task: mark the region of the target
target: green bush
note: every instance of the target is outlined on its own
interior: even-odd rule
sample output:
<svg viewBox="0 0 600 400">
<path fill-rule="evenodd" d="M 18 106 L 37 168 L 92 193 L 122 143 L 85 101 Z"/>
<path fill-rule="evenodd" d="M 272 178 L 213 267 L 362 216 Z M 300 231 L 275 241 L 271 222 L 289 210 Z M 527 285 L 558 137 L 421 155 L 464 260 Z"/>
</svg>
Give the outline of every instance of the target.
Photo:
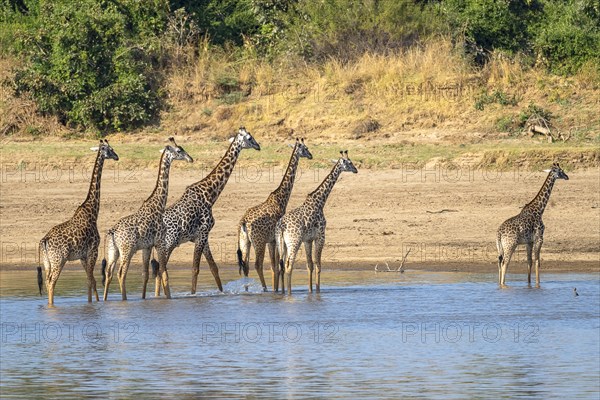
<svg viewBox="0 0 600 400">
<path fill-rule="evenodd" d="M 518 104 L 517 96 L 513 95 L 509 95 L 501 90 L 497 90 L 490 94 L 486 91 L 480 94 L 475 100 L 475 108 L 480 111 L 484 110 L 486 105 L 497 103 L 503 106 L 508 106 L 506 105 L 514 106 Z"/>
<path fill-rule="evenodd" d="M 546 19 L 535 29 L 537 33 L 534 42 L 535 48 L 543 61 L 552 72 L 559 74 L 572 74 L 578 71 L 587 61 L 592 61 L 600 65 L 600 2 L 591 0 L 547 1 L 545 8 Z"/>
<path fill-rule="evenodd" d="M 382 53 L 400 50 L 440 30 L 442 22 L 437 17 L 435 5 L 425 1 L 372 0 L 368 1 L 338 0 L 317 1 L 301 0 L 289 7 L 283 22 L 285 32 L 282 36 L 284 49 L 294 51 L 309 59 L 320 60 L 332 57 L 342 60 L 347 60 L 368 52 Z"/>
<path fill-rule="evenodd" d="M 28 1 L 26 0 L 0 0 L 0 55 L 17 54 L 24 49 L 18 45 L 21 44 L 16 39 L 21 32 L 34 30 L 39 23 L 37 17 L 39 6 L 37 0 Z"/>
<path fill-rule="evenodd" d="M 530 47 L 531 33 L 530 27 L 542 16 L 542 6 L 539 0 L 444 0 L 441 5 L 445 15 L 455 35 L 464 35 L 469 43 L 473 43 L 480 51 L 489 52 L 495 49 L 503 50 L 514 53 L 521 51 L 527 52 Z"/>
<path fill-rule="evenodd" d="M 257 18 L 252 0 L 173 0 L 169 2 L 172 10 L 183 8 L 191 14 L 199 29 L 201 35 L 205 35 L 209 37 L 212 43 L 219 45 L 229 43 L 233 43 L 237 45 L 242 45 L 245 37 L 249 37 L 253 36 L 260 31 L 260 27 Z"/>
<path fill-rule="evenodd" d="M 56 115 L 62 123 L 87 129 L 91 128 L 104 132 L 131 129 L 156 119 L 161 108 L 160 73 L 154 65 L 160 55 L 157 50 L 160 46 L 152 44 L 157 32 L 162 29 L 161 10 L 164 14 L 162 20 L 166 21 L 166 8 L 161 1 L 152 2 L 154 9 L 134 0 L 120 2 L 85 0 L 74 2 L 66 1 L 40 2 L 39 27 L 23 35 L 22 44 L 29 63 L 16 73 L 14 81 L 17 95 L 28 94 L 35 99 L 42 113 Z"/>
</svg>

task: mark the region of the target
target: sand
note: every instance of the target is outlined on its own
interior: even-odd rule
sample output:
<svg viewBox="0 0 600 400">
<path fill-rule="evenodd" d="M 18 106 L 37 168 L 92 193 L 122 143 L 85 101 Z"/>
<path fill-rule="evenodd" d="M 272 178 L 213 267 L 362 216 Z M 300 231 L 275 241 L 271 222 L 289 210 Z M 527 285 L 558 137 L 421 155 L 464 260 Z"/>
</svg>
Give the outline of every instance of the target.
<svg viewBox="0 0 600 400">
<path fill-rule="evenodd" d="M 400 164 L 396 170 L 361 170 L 355 175 L 345 172 L 334 188 L 324 209 L 328 221 L 326 245 L 323 256 L 323 268 L 354 269 L 396 269 L 410 248 L 403 268 L 423 270 L 497 272 L 496 230 L 502 221 L 514 215 L 536 195 L 546 176 L 544 172 L 474 170 L 467 166 L 455 170 L 433 163 L 422 169 Z M 38 265 L 38 243 L 51 227 L 70 218 L 76 208 L 86 197 L 92 157 L 87 166 L 53 167 L 37 164 L 21 171 L 10 164 L 3 166 L 0 192 L 1 270 L 32 268 Z M 600 169 L 569 171 L 570 181 L 557 181 L 544 215 L 546 230 L 542 252 L 542 271 L 563 272 L 600 272 Z M 210 235 L 210 246 L 220 268 L 236 268 L 237 224 L 246 209 L 263 201 L 279 183 L 284 167 L 260 169 L 241 160 L 213 209 L 216 224 Z M 102 183 L 101 206 L 98 225 L 103 240 L 99 252 L 103 254 L 104 234 L 120 218 L 136 211 L 154 187 L 157 171 L 153 169 L 124 170 L 107 161 Z M 308 192 L 314 189 L 330 170 L 310 168 L 309 161 L 302 160 L 300 175 L 294 188 L 288 209 L 299 207 Z M 172 204 L 183 192 L 186 186 L 204 177 L 207 170 L 184 169 L 175 164 L 172 169 L 168 204 Z M 186 243 L 174 251 L 168 268 L 191 268 L 193 243 Z M 509 269 L 508 274 L 526 272 L 525 248 L 519 248 Z M 140 270 L 141 252 L 133 258 L 132 270 Z M 301 250 L 297 259 L 297 268 L 305 268 L 305 256 Z M 79 262 L 71 262 L 66 267 L 82 269 Z M 208 268 L 204 259 L 200 268 Z"/>
</svg>

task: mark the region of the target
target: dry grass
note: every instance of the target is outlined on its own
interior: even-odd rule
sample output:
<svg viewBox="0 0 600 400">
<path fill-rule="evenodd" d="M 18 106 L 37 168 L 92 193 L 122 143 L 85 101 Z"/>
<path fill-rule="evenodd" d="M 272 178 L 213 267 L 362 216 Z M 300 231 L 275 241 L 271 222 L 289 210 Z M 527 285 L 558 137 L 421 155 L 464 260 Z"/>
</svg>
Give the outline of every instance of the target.
<svg viewBox="0 0 600 400">
<path fill-rule="evenodd" d="M 215 51 L 204 44 L 195 62 L 174 72 L 169 83 L 169 90 L 174 107 L 163 123 L 187 132 L 209 127 L 221 132 L 233 129 L 242 121 L 264 135 L 283 136 L 300 133 L 309 137 L 328 140 L 361 138 L 366 139 L 394 137 L 410 141 L 423 130 L 437 131 L 436 136 L 454 136 L 460 141 L 477 141 L 483 135 L 495 135 L 502 132 L 497 125 L 499 119 L 516 119 L 529 104 L 534 104 L 553 113 L 555 126 L 563 131 L 572 130 L 579 132 L 578 139 L 596 140 L 600 126 L 600 118 L 597 114 L 599 77 L 596 66 L 585 67 L 577 76 L 568 79 L 549 75 L 543 70 L 524 66 L 523 62 L 496 54 L 484 69 L 474 69 L 452 46 L 448 39 L 439 38 L 396 55 L 365 54 L 354 62 L 346 63 L 331 59 L 320 65 L 310 65 L 288 60 L 270 63 L 251 56 L 242 58 L 227 51 Z M 481 96 L 497 92 L 513 100 L 517 104 L 490 104 L 478 111 L 474 106 Z M 356 132 L 367 121 L 375 121 L 378 127 L 357 136 Z"/>
</svg>

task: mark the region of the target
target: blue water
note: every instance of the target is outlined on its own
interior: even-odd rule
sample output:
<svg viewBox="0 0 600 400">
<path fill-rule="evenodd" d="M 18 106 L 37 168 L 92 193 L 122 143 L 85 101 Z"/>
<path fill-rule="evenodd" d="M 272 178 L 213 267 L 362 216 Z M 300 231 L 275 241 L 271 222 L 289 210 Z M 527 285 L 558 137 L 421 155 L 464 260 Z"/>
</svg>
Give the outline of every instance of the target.
<svg viewBox="0 0 600 400">
<path fill-rule="evenodd" d="M 1 394 L 3 398 L 70 397 L 159 397 L 384 398 L 583 398 L 598 399 L 600 395 L 600 283 L 598 274 L 543 274 L 541 289 L 527 287 L 525 275 L 511 274 L 508 289 L 497 289 L 497 274 L 431 273 L 408 271 L 403 274 L 389 273 L 324 271 L 322 294 L 308 294 L 300 276 L 295 276 L 293 297 L 261 292 L 257 281 L 240 279 L 235 272 L 224 273 L 225 294 L 218 294 L 208 273 L 202 272 L 200 292 L 192 297 L 187 291 L 189 271 L 171 271 L 175 299 L 139 299 L 138 282 L 132 277 L 128 302 L 120 302 L 116 287 L 106 302 L 87 304 L 82 272 L 68 271 L 60 278 L 55 308 L 48 308 L 29 283 L 26 294 L 17 282 L 30 282 L 31 272 L 2 272 L 1 323 Z"/>
</svg>

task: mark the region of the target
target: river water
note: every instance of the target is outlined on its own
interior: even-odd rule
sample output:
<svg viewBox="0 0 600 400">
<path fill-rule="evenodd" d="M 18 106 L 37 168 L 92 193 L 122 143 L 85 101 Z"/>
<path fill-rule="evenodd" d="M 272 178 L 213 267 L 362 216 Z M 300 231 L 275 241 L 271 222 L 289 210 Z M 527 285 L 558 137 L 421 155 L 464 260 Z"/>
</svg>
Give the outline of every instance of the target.
<svg viewBox="0 0 600 400">
<path fill-rule="evenodd" d="M 507 277 L 508 289 L 497 289 L 497 273 L 486 274 L 417 272 L 392 273 L 324 271 L 322 294 L 308 294 L 304 270 L 295 271 L 293 297 L 261 292 L 256 279 L 240 279 L 234 269 L 221 271 L 225 294 L 217 293 L 210 273 L 201 271 L 198 295 L 189 295 L 190 271 L 170 270 L 174 299 L 140 299 L 140 279 L 133 271 L 128 275 L 129 301 L 121 302 L 117 282 L 113 282 L 108 302 L 87 304 L 83 271 L 65 271 L 59 280 L 54 308 L 47 308 L 46 299 L 36 294 L 35 272 L 7 271 L 0 274 L 1 352 L 0 390 L 3 398 L 159 397 L 384 398 L 600 398 L 600 284 L 598 274 L 542 274 L 542 288 L 527 287 L 525 275 L 511 274 Z"/>
</svg>

